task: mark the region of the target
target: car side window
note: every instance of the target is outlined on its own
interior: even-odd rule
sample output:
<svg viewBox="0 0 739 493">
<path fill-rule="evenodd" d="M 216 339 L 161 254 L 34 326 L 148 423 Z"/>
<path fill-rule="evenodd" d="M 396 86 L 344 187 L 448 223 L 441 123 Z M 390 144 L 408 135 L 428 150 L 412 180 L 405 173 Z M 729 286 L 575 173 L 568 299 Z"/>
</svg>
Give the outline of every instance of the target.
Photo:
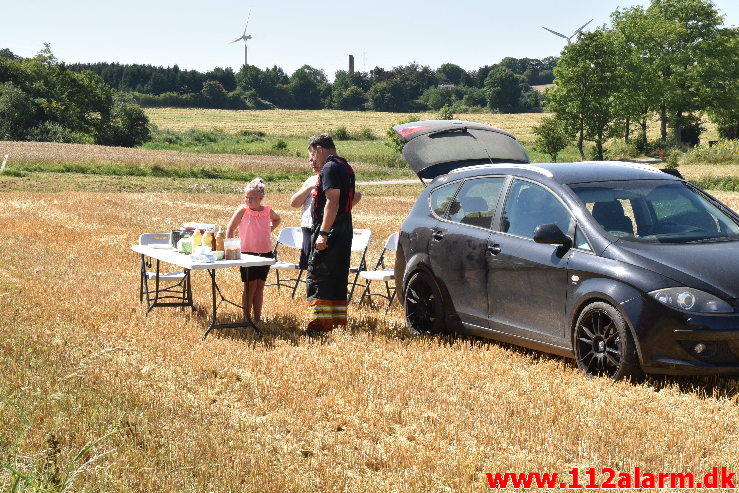
<svg viewBox="0 0 739 493">
<path fill-rule="evenodd" d="M 442 186 L 433 191 L 430 196 L 431 208 L 434 214 L 443 218 L 450 204 L 459 185 L 459 182 L 455 182 L 447 185 Z M 454 210 L 457 206 L 455 205 L 450 209 Z"/>
<path fill-rule="evenodd" d="M 548 224 L 556 224 L 564 233 L 568 233 L 570 221 L 570 213 L 553 194 L 543 187 L 528 181 L 516 179 L 511 186 L 505 205 L 501 225 L 501 231 L 527 238 L 533 238 L 534 231 L 539 225 Z"/>
<path fill-rule="evenodd" d="M 449 211 L 449 219 L 453 221 L 485 228 L 490 228 L 492 220 L 494 216 L 499 195 L 505 181 L 505 177 L 488 177 L 484 178 L 472 179 L 465 181 L 456 197 L 455 201 L 459 206 Z"/>
</svg>

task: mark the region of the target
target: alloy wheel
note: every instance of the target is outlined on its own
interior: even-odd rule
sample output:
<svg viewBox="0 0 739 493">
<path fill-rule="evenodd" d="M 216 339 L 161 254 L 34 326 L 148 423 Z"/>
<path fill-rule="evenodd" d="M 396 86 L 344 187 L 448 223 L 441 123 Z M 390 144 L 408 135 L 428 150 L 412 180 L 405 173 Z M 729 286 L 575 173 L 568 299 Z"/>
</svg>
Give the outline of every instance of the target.
<svg viewBox="0 0 739 493">
<path fill-rule="evenodd" d="M 589 304 L 582 312 L 576 322 L 574 346 L 578 367 L 590 376 L 605 376 L 615 380 L 628 377 L 638 377 L 641 373 L 634 344 L 622 315 L 611 305 L 601 302 Z"/>
<path fill-rule="evenodd" d="M 422 270 L 411 276 L 407 284 L 405 295 L 405 304 L 406 318 L 411 331 L 417 334 L 425 333 L 433 335 L 444 331 L 442 299 L 438 288 L 432 278 Z"/>
</svg>

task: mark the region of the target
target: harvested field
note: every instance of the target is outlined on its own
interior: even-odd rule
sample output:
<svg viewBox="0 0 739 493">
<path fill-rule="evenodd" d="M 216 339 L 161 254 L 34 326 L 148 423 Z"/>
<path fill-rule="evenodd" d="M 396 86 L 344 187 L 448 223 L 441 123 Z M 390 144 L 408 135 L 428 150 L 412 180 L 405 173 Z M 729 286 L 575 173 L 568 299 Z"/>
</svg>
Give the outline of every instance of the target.
<svg viewBox="0 0 739 493">
<path fill-rule="evenodd" d="M 124 177 L 128 180 L 135 176 L 191 178 L 200 182 L 204 179 L 225 178 L 237 183 L 247 181 L 257 175 L 262 175 L 269 180 L 286 181 L 303 181 L 306 170 L 310 169 L 307 157 L 272 156 L 228 154 L 201 154 L 175 151 L 151 150 L 76 144 L 2 141 L 0 145 L 0 154 L 10 154 L 5 174 L 0 174 L 0 185 L 7 181 L 7 188 L 17 188 L 22 181 L 17 177 L 25 177 L 26 172 L 75 173 Z M 407 178 L 413 175 L 408 169 L 389 169 L 385 166 L 360 162 L 352 162 L 358 175 L 375 179 L 386 178 Z"/>
<path fill-rule="evenodd" d="M 379 308 L 350 308 L 351 326 L 319 340 L 303 337 L 305 302 L 266 287 L 265 337 L 231 330 L 214 333 L 204 342 L 199 339 L 210 314 L 207 274 L 193 274 L 196 312 L 159 308 L 146 317 L 138 299 L 138 257 L 128 248 L 142 231 L 167 230 L 186 220 L 225 223 L 239 199 L 238 194 L 134 193 L 48 193 L 4 192 L 0 208 L 4 259 L 0 266 L 0 406 L 3 422 L 0 433 L 0 485 L 8 491 L 14 470 L 52 489 L 75 491 L 342 491 L 405 492 L 424 491 L 474 492 L 487 489 L 486 472 L 557 472 L 568 480 L 571 468 L 612 468 L 618 471 L 689 472 L 701 475 L 715 466 L 738 470 L 739 379 L 733 378 L 658 378 L 639 384 L 584 378 L 571 361 L 476 339 L 409 338 L 397 305 L 386 317 Z M 373 228 L 374 239 L 369 261 L 375 260 L 384 238 L 398 227 L 418 191 L 418 184 L 381 189 L 370 186 L 356 211 L 355 226 Z M 288 192 L 268 194 L 268 200 L 289 224 L 297 224 L 298 214 L 287 207 Z M 238 292 L 240 285 L 236 271 L 223 277 L 227 293 Z M 717 193 L 737 209 L 739 194 Z M 99 439 L 87 452 L 78 454 L 86 444 Z"/>
<path fill-rule="evenodd" d="M 192 129 L 208 130 L 219 129 L 230 134 L 235 134 L 261 131 L 270 136 L 289 137 L 307 137 L 316 133 L 331 131 L 341 126 L 346 128 L 350 134 L 354 134 L 365 128 L 370 129 L 376 137 L 383 138 L 389 126 L 402 120 L 407 121 L 431 119 L 437 118 L 435 113 L 418 113 L 414 114 L 328 110 L 250 110 L 246 111 L 166 108 L 149 108 L 145 110 L 151 122 L 160 128 L 181 131 Z M 488 124 L 509 132 L 523 143 L 532 143 L 535 137 L 531 129 L 548 113 L 495 114 L 490 113 L 463 113 L 453 115 L 456 119 L 472 121 Z M 648 133 L 650 140 L 656 140 L 659 136 L 659 121 L 655 118 L 650 122 Z M 711 122 L 706 121 L 707 132 L 700 137 L 705 141 L 717 138 L 715 127 Z"/>
<path fill-rule="evenodd" d="M 79 144 L 68 144 L 54 143 L 1 141 L 0 146 L 0 154 L 10 154 L 12 159 L 10 163 L 18 162 L 23 164 L 41 162 L 74 163 L 93 163 L 97 164 L 114 163 L 141 165 L 163 165 L 175 167 L 214 166 L 226 166 L 243 167 L 257 170 L 281 167 L 304 170 L 308 167 L 306 158 L 222 154 L 197 154 L 174 151 L 154 150 Z"/>
<path fill-rule="evenodd" d="M 181 169 L 220 167 L 302 175 L 307 168 L 306 158 L 196 154 L 76 145 L 0 142 L 0 154 L 11 153 L 8 170 L 16 164 L 57 163 L 83 166 L 80 173 L 33 172 L 22 176 L 0 175 L 0 222 L 2 226 L 0 283 L 0 489 L 11 491 L 129 491 L 469 492 L 487 490 L 486 472 L 552 472 L 569 482 L 573 468 L 579 468 L 582 483 L 590 466 L 603 482 L 602 467 L 630 473 L 637 467 L 647 473 L 684 472 L 702 476 L 716 466 L 739 472 L 739 378 L 655 378 L 639 384 L 585 378 L 570 360 L 472 338 L 410 338 L 397 304 L 385 317 L 381 306 L 350 307 L 350 326 L 321 339 L 304 337 L 306 301 L 267 287 L 262 338 L 249 331 L 223 330 L 199 340 L 210 318 L 209 279 L 202 271 L 192 275 L 196 311 L 159 307 L 146 316 L 138 298 L 140 258 L 129 249 L 143 231 L 166 231 L 188 220 L 225 224 L 239 201 L 241 182 L 226 180 L 84 174 L 84 168 L 106 164 Z M 400 115 L 338 112 L 281 112 L 241 112 L 183 110 L 173 128 L 233 126 L 232 131 L 269 126 L 304 137 L 323 125 L 372 128 L 378 136 Z M 364 197 L 355 211 L 355 226 L 373 230 L 370 264 L 375 261 L 385 238 L 398 228 L 420 191 L 419 182 L 406 185 L 361 186 Z M 288 207 L 289 196 L 302 179 L 287 178 L 269 185 L 267 200 L 283 217 L 284 225 L 298 225 L 298 212 Z M 509 115 L 463 115 L 526 136 L 526 124 Z M 735 167 L 680 167 L 689 180 L 713 173 L 736 177 Z M 241 288 L 237 270 L 218 274 L 225 292 L 234 300 Z M 739 192 L 711 192 L 738 211 Z M 358 162 L 358 177 L 381 168 Z M 236 308 L 226 307 L 223 319 L 239 317 Z M 181 110 L 147 110 L 163 118 Z"/>
<path fill-rule="evenodd" d="M 306 137 L 320 132 L 333 130 L 343 125 L 350 133 L 355 133 L 364 128 L 369 128 L 376 137 L 384 138 L 387 127 L 401 120 L 411 121 L 437 118 L 434 113 L 403 114 L 399 113 L 367 112 L 357 112 L 333 110 L 259 110 L 243 111 L 165 108 L 158 109 L 150 108 L 145 110 L 152 123 L 163 129 L 182 131 L 192 128 L 203 130 L 219 129 L 232 134 L 251 131 L 262 131 L 271 136 Z M 534 137 L 530 129 L 545 115 L 541 113 L 515 114 L 483 114 L 456 114 L 455 118 L 489 124 L 510 132 L 524 141 Z"/>
</svg>

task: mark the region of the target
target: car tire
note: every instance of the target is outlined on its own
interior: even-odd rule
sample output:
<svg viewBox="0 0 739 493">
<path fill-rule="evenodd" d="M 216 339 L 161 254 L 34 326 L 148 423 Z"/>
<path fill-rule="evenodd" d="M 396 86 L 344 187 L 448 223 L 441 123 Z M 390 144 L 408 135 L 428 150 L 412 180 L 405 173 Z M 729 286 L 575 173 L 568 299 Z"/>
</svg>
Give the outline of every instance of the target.
<svg viewBox="0 0 739 493">
<path fill-rule="evenodd" d="M 593 302 L 585 307 L 579 315 L 574 330 L 574 349 L 578 367 L 589 376 L 605 376 L 615 380 L 625 379 L 640 380 L 643 376 L 633 338 L 622 314 L 613 306 L 604 302 Z"/>
<path fill-rule="evenodd" d="M 412 334 L 416 335 L 425 334 L 438 334 L 446 332 L 445 328 L 443 299 L 439 287 L 431 275 L 424 271 L 416 271 L 408 280 L 405 287 L 404 306 L 408 326 Z"/>
</svg>

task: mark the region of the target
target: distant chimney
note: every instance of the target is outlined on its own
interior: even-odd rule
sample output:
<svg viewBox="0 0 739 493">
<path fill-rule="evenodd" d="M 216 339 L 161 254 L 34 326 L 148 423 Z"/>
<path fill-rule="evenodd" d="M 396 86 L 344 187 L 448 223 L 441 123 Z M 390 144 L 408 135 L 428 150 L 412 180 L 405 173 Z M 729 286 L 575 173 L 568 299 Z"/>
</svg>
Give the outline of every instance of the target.
<svg viewBox="0 0 739 493">
<path fill-rule="evenodd" d="M 349 55 L 349 76 L 352 76 L 354 72 L 354 57 L 353 55 Z"/>
</svg>

